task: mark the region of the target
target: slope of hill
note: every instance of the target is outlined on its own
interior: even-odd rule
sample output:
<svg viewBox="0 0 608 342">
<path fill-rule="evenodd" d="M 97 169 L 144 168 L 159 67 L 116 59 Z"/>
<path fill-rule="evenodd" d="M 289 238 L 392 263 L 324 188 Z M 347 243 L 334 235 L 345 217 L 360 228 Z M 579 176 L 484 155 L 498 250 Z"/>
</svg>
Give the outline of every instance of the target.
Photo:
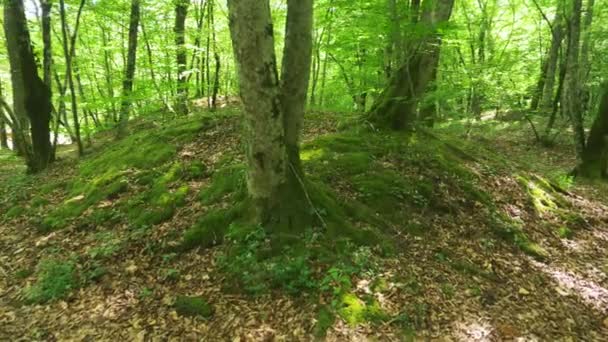
<svg viewBox="0 0 608 342">
<path fill-rule="evenodd" d="M 302 157 L 308 178 L 304 184 L 318 222 L 303 234 L 274 242 L 262 228 L 246 225 L 247 200 L 238 114 L 228 109 L 218 115 L 202 114 L 166 123 L 139 121 L 128 138 L 111 144 L 103 134 L 95 141 L 102 141 L 81 161 L 65 157 L 46 174 L 25 177 L 19 159 L 0 153 L 0 339 L 51 340 L 143 340 L 169 338 L 221 340 L 239 338 L 246 340 L 309 340 L 322 337 L 332 340 L 365 339 L 394 340 L 443 337 L 458 340 L 486 340 L 519 338 L 598 340 L 608 335 L 608 209 L 601 185 L 572 183 L 557 160 L 548 160 L 538 147 L 522 148 L 523 137 L 499 140 L 463 139 L 457 126 L 408 134 L 380 133 L 335 114 L 310 114 L 306 123 Z"/>
</svg>

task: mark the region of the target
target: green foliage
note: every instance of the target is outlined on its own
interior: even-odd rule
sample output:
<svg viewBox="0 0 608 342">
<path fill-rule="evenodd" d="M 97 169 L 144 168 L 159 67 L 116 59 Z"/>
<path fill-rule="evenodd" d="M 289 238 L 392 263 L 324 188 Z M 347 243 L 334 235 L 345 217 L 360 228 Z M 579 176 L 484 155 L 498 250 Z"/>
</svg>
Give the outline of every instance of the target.
<svg viewBox="0 0 608 342">
<path fill-rule="evenodd" d="M 204 298 L 200 297 L 178 296 L 175 301 L 173 305 L 176 311 L 180 316 L 197 317 L 205 318 L 206 319 L 211 318 L 214 312 L 213 308 Z"/>
<path fill-rule="evenodd" d="M 89 256 L 94 259 L 103 259 L 108 258 L 113 256 L 122 248 L 122 244 L 120 240 L 116 238 L 111 232 L 97 234 L 96 239 L 99 243 L 88 251 Z"/>
<path fill-rule="evenodd" d="M 11 220 L 23 215 L 27 212 L 26 208 L 20 205 L 18 205 L 11 207 L 4 215 L 4 219 Z"/>
<path fill-rule="evenodd" d="M 228 195 L 232 196 L 234 200 L 243 200 L 246 194 L 245 179 L 245 167 L 242 165 L 235 165 L 223 168 L 217 171 L 212 177 L 210 185 L 200 193 L 199 198 L 203 204 L 211 204 L 216 203 Z"/>
<path fill-rule="evenodd" d="M 278 255 L 272 255 L 270 241 L 265 230 L 261 227 L 231 224 L 225 237 L 229 244 L 227 252 L 218 259 L 219 267 L 226 273 L 230 287 L 239 288 L 250 294 L 261 294 L 273 289 L 280 289 L 290 294 L 296 294 L 312 289 L 315 285 L 312 276 L 312 272 L 308 253 L 304 248 L 297 246 L 291 246 Z"/>
<path fill-rule="evenodd" d="M 77 287 L 75 264 L 71 262 L 56 260 L 43 260 L 38 266 L 36 272 L 37 281 L 32 286 L 25 289 L 25 297 L 28 302 L 39 304 L 48 302 L 54 300 L 64 298 L 69 292 Z"/>
<path fill-rule="evenodd" d="M 332 327 L 335 322 L 336 317 L 331 308 L 326 306 L 322 306 L 317 313 L 316 318 L 316 323 L 314 329 L 314 333 L 315 337 L 319 338 L 323 338 L 327 335 L 327 330 Z"/>
</svg>

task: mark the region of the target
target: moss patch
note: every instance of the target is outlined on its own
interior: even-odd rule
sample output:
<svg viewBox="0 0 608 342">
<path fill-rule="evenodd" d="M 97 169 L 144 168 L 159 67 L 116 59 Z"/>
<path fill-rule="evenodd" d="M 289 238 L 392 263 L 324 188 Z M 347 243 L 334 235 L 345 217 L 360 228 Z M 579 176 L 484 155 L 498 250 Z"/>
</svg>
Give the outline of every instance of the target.
<svg viewBox="0 0 608 342">
<path fill-rule="evenodd" d="M 201 317 L 206 319 L 210 318 L 213 314 L 213 308 L 204 298 L 200 297 L 178 296 L 175 301 L 173 306 L 178 314 L 182 316 L 193 317 Z"/>
</svg>

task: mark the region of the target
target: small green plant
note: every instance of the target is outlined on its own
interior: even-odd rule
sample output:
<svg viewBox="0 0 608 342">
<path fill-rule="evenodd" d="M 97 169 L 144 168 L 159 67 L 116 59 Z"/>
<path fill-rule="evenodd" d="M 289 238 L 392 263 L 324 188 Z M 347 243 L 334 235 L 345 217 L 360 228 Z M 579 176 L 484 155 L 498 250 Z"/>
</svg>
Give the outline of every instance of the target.
<svg viewBox="0 0 608 342">
<path fill-rule="evenodd" d="M 31 303 L 45 303 L 54 300 L 64 298 L 73 289 L 77 287 L 77 283 L 74 263 L 70 262 L 55 260 L 44 260 L 39 265 L 36 272 L 37 280 L 35 284 L 25 289 L 25 296 L 27 301 Z"/>
<path fill-rule="evenodd" d="M 140 300 L 144 300 L 150 298 L 154 295 L 154 293 L 153 289 L 146 287 L 145 287 L 140 290 L 139 295 L 138 295 Z"/>
<path fill-rule="evenodd" d="M 168 269 L 164 271 L 163 278 L 166 281 L 173 282 L 178 281 L 181 275 L 180 271 L 176 269 Z"/>
</svg>

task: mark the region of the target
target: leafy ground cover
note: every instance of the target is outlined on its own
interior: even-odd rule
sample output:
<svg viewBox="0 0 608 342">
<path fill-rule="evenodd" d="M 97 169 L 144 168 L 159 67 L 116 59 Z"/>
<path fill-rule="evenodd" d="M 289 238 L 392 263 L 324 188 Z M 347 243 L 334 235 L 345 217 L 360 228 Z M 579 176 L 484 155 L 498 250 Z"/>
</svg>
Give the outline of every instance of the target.
<svg viewBox="0 0 608 342">
<path fill-rule="evenodd" d="M 163 124 L 151 120 L 141 123 L 131 136 L 116 144 L 101 144 L 79 162 L 64 156 L 46 175 L 22 176 L 20 161 L 4 153 L 0 157 L 0 338 L 50 339 L 137 340 L 172 338 L 220 340 L 228 339 L 327 340 L 449 338 L 457 340 L 552 339 L 599 340 L 608 333 L 608 259 L 604 252 L 608 244 L 608 209 L 602 185 L 575 182 L 567 173 L 571 146 L 559 141 L 549 155 L 542 146 L 528 143 L 530 136 L 516 124 L 479 123 L 466 137 L 466 126 L 455 122 L 436 130 L 402 134 L 381 133 L 336 114 L 315 112 L 307 117 L 302 157 L 308 177 L 306 185 L 318 223 L 286 245 L 274 246 L 262 228 L 248 226 L 243 219 L 247 206 L 237 113 L 227 110 L 217 115 L 201 114 Z"/>
</svg>

